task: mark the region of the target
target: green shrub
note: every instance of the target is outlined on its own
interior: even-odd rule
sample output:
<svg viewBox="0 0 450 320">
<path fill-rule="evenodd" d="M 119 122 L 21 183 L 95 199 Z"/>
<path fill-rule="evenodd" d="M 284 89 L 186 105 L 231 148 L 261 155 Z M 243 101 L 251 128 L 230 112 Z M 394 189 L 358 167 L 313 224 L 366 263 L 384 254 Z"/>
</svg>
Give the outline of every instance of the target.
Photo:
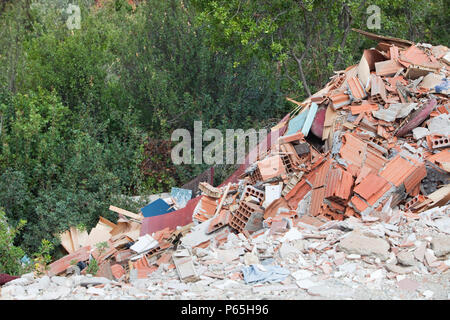
<svg viewBox="0 0 450 320">
<path fill-rule="evenodd" d="M 11 227 L 8 223 L 6 216 L 3 210 L 0 210 L 0 273 L 4 273 L 12 275 L 21 275 L 23 268 L 21 264 L 20 259 L 24 256 L 24 252 L 21 248 L 14 245 L 14 240 L 16 236 L 26 223 L 26 220 L 20 220 L 19 224 L 15 227 Z"/>
</svg>

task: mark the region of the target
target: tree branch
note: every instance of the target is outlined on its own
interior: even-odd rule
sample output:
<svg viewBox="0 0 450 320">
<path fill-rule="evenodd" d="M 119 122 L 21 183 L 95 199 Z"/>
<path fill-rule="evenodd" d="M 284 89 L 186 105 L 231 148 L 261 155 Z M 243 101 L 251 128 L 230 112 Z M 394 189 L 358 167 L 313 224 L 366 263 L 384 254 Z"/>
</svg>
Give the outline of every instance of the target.
<svg viewBox="0 0 450 320">
<path fill-rule="evenodd" d="M 292 53 L 292 54 L 298 65 L 298 69 L 299 73 L 300 76 L 306 92 L 309 95 L 307 96 L 311 96 L 311 94 L 306 78 L 304 74 L 302 65 L 302 61 L 305 55 L 304 53 L 301 58 L 298 58 L 295 54 L 293 50 Z M 305 53 L 309 47 L 307 47 L 304 52 Z"/>
</svg>

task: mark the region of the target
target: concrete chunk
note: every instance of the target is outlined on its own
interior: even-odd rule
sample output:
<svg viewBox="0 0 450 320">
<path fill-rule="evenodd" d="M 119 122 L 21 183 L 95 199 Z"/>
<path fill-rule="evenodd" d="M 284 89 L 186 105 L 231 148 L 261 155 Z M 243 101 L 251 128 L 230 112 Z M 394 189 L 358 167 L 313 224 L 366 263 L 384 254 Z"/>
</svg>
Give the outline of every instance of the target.
<svg viewBox="0 0 450 320">
<path fill-rule="evenodd" d="M 385 239 L 364 236 L 359 233 L 354 231 L 348 235 L 348 236 L 341 240 L 338 246 L 339 249 L 346 252 L 350 254 L 359 254 L 363 256 L 374 256 L 379 258 L 384 261 L 389 258 L 389 253 L 390 245 Z"/>
<path fill-rule="evenodd" d="M 435 255 L 438 257 L 444 256 L 450 253 L 450 236 L 438 236 L 433 238 L 431 242 L 431 246 L 433 250 Z"/>
</svg>

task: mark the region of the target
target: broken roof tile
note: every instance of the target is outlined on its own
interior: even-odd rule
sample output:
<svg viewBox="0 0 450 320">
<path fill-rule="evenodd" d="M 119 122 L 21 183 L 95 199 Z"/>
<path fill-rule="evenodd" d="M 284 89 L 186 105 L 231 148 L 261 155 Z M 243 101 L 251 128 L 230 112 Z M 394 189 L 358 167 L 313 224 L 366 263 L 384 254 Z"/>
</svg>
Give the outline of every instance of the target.
<svg viewBox="0 0 450 320">
<path fill-rule="evenodd" d="M 398 47 L 394 46 L 396 45 L 391 45 L 393 46 L 390 46 L 389 51 L 389 56 L 391 60 L 398 60 L 399 56 L 399 51 Z"/>
<path fill-rule="evenodd" d="M 445 163 L 450 163 L 450 149 L 446 149 L 434 154 L 433 154 L 427 157 L 426 159 L 429 161 L 438 165 L 442 168 L 442 164 Z"/>
</svg>

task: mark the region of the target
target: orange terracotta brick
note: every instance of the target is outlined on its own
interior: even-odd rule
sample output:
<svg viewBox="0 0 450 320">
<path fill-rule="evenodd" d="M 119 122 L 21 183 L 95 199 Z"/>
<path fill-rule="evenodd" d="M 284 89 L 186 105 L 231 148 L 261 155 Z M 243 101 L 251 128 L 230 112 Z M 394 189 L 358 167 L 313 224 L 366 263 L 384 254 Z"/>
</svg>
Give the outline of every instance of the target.
<svg viewBox="0 0 450 320">
<path fill-rule="evenodd" d="M 119 264 L 115 264 L 111 266 L 111 270 L 114 277 L 114 278 L 119 279 L 124 275 L 125 275 L 125 269 Z"/>
<path fill-rule="evenodd" d="M 368 208 L 368 204 L 362 199 L 359 196 L 355 195 L 351 198 L 350 202 L 353 204 L 353 205 L 355 209 L 359 212 L 361 212 Z"/>
<path fill-rule="evenodd" d="M 367 176 L 363 181 L 354 188 L 354 192 L 358 193 L 363 199 L 367 200 L 373 195 L 381 189 L 387 184 L 387 181 L 383 178 L 373 173 L 371 173 L 367 175 Z"/>
<path fill-rule="evenodd" d="M 404 181 L 415 169 L 414 165 L 407 160 L 403 158 L 399 155 L 395 157 L 386 164 L 386 165 L 381 171 L 379 175 L 397 187 L 401 185 Z"/>
</svg>

